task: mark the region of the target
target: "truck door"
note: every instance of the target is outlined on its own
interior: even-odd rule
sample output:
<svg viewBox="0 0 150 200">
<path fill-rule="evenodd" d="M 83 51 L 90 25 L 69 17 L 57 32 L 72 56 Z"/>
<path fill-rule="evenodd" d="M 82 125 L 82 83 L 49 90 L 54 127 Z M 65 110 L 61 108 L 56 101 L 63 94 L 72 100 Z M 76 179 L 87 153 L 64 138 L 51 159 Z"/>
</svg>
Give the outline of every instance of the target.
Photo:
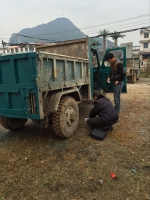
<svg viewBox="0 0 150 200">
<path fill-rule="evenodd" d="M 113 83 L 111 82 L 112 83 L 107 83 L 107 79 L 110 73 L 110 64 L 106 61 L 104 59 L 106 54 L 109 52 L 113 53 L 117 59 L 121 61 L 123 64 L 125 72 L 126 70 L 126 48 L 124 47 L 120 47 L 122 48 L 116 48 L 112 50 L 113 49 L 106 50 L 102 63 L 100 67 L 100 71 L 99 76 L 100 77 L 99 81 L 100 87 L 104 92 L 109 93 L 113 92 Z M 124 79 L 124 85 L 122 91 L 122 92 L 126 93 L 127 91 L 127 85 L 126 76 Z"/>
<path fill-rule="evenodd" d="M 100 85 L 100 65 L 99 56 L 97 50 L 98 49 L 92 46 L 91 48 L 92 54 L 92 61 L 93 71 L 92 69 L 93 75 L 92 73 L 93 77 L 93 82 L 92 93 L 95 89 L 96 90 L 100 91 L 101 90 Z"/>
</svg>

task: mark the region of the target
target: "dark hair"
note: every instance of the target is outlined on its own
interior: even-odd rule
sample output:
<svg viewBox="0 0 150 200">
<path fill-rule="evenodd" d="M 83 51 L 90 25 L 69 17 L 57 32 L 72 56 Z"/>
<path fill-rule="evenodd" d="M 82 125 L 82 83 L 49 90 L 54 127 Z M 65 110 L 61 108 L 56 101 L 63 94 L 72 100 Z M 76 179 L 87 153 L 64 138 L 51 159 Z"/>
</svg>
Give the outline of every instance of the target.
<svg viewBox="0 0 150 200">
<path fill-rule="evenodd" d="M 107 59 L 111 59 L 116 56 L 113 55 L 115 54 L 109 53 L 108 53 L 105 57 L 105 61 L 109 60 Z"/>
<path fill-rule="evenodd" d="M 100 96 L 101 94 L 97 89 L 95 92 L 94 90 L 93 97 L 93 98 L 96 97 Z"/>
</svg>

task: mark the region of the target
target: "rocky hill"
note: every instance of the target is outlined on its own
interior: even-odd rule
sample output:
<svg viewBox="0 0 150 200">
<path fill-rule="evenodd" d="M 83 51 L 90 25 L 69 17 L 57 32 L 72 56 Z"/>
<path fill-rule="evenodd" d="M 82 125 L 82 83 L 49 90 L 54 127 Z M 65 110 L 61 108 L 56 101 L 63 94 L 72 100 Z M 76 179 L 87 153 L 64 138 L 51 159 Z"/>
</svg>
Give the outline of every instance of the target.
<svg viewBox="0 0 150 200">
<path fill-rule="evenodd" d="M 29 42 L 53 42 L 69 40 L 77 39 L 81 38 L 85 38 L 87 36 L 82 32 L 81 32 L 79 28 L 74 25 L 69 19 L 65 18 L 58 18 L 46 24 L 42 24 L 32 28 L 26 28 L 20 31 L 19 34 L 22 35 L 33 37 L 35 38 L 31 38 L 23 37 L 21 36 L 17 37 L 16 34 L 12 34 L 10 39 L 9 42 L 15 44 L 13 43 L 18 43 L 18 40 L 20 43 Z"/>
<path fill-rule="evenodd" d="M 19 34 L 21 34 L 19 36 L 15 33 L 12 34 L 9 40 L 9 43 L 13 44 L 30 42 L 50 43 L 55 42 L 70 40 L 84 38 L 88 36 L 85 34 L 68 19 L 63 17 L 64 18 L 57 18 L 54 20 L 49 22 L 49 23 L 38 25 L 36 27 L 30 28 L 26 28 L 20 31 Z M 101 38 L 96 38 L 93 40 L 97 40 L 101 45 L 98 46 L 100 51 L 101 50 L 103 49 L 103 39 Z M 107 48 L 111 48 L 111 46 L 114 46 L 114 43 L 110 41 L 107 41 Z M 23 36 L 28 36 L 30 37 L 26 37 L 20 36 L 21 35 L 25 35 Z"/>
</svg>

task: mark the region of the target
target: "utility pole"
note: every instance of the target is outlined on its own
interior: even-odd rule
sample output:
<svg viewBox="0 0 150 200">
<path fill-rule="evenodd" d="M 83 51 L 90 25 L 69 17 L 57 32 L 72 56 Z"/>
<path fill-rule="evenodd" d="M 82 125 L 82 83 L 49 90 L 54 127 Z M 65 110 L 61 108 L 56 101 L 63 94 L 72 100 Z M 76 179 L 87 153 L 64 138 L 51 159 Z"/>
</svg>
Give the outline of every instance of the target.
<svg viewBox="0 0 150 200">
<path fill-rule="evenodd" d="M 4 42 L 2 39 L 3 52 L 4 56 L 5 55 Z"/>
<path fill-rule="evenodd" d="M 18 44 L 20 44 L 19 33 L 18 35 Z"/>
</svg>

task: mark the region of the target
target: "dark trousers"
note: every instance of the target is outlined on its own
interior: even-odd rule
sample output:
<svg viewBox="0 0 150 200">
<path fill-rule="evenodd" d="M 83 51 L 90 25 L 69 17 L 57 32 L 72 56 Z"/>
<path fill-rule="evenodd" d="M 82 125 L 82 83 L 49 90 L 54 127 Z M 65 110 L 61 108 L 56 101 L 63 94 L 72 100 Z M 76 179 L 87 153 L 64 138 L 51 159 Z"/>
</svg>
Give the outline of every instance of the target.
<svg viewBox="0 0 150 200">
<path fill-rule="evenodd" d="M 113 87 L 114 96 L 115 108 L 117 112 L 120 112 L 120 97 L 121 93 L 124 83 L 122 80 L 121 82 L 120 82 L 116 85 L 113 86 Z"/>
<path fill-rule="evenodd" d="M 92 126 L 102 129 L 107 126 L 110 126 L 116 123 L 118 120 L 113 121 L 109 122 L 105 122 L 103 121 L 98 117 L 94 118 L 89 118 L 87 121 L 87 123 L 91 126 Z"/>
</svg>

